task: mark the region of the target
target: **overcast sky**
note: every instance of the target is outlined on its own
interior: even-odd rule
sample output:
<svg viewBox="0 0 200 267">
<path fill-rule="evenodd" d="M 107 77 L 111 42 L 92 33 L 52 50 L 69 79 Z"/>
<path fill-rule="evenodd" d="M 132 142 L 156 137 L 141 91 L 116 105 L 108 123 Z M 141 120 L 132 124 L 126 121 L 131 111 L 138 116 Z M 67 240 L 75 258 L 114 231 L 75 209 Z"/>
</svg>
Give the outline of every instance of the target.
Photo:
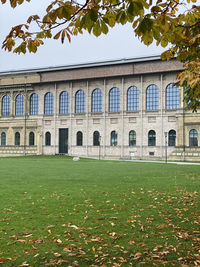
<svg viewBox="0 0 200 267">
<path fill-rule="evenodd" d="M 125 26 L 118 26 L 111 30 L 107 35 L 103 35 L 97 38 L 86 33 L 85 34 L 73 37 L 71 44 L 67 41 L 63 44 L 61 44 L 60 40 L 49 40 L 45 41 L 45 45 L 39 48 L 36 54 L 30 54 L 29 52 L 25 55 L 17 55 L 0 49 L 0 72 L 4 71 L 45 67 L 65 65 L 100 61 L 127 58 L 133 58 L 145 56 L 158 55 L 164 50 L 154 44 L 148 47 L 141 44 L 139 40 L 135 36 L 130 24 Z M 41 14 L 41 11 L 45 9 L 46 4 L 51 2 L 51 0 L 32 0 L 32 3 L 26 3 L 14 9 L 10 8 L 8 4 L 4 5 L 0 4 L 0 42 L 2 42 L 12 26 L 26 22 L 26 20 L 30 15 Z"/>
</svg>

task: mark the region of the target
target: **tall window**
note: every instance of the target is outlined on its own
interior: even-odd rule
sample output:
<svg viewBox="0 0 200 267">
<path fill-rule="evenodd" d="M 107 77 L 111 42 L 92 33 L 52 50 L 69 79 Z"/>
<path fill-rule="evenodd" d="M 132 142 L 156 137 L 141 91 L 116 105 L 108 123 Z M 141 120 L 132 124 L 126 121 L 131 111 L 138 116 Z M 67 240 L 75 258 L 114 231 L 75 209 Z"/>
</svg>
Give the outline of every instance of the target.
<svg viewBox="0 0 200 267">
<path fill-rule="evenodd" d="M 78 90 L 75 96 L 75 113 L 85 113 L 85 94 L 83 90 L 79 90 L 79 92 Z"/>
<path fill-rule="evenodd" d="M 35 93 L 33 93 L 30 97 L 30 115 L 38 115 L 38 95 Z"/>
<path fill-rule="evenodd" d="M 154 130 L 150 130 L 148 134 L 148 146 L 155 146 L 156 144 L 156 134 Z"/>
<path fill-rule="evenodd" d="M 45 135 L 45 145 L 47 146 L 51 146 L 51 133 L 50 132 L 46 132 Z"/>
<path fill-rule="evenodd" d="M 172 85 L 174 84 L 169 84 L 166 88 L 166 109 L 169 110 L 174 110 L 179 108 L 179 88 L 175 86 Z"/>
<path fill-rule="evenodd" d="M 1 134 L 1 146 L 6 146 L 6 134 L 7 133 L 3 132 Z"/>
<path fill-rule="evenodd" d="M 136 146 L 136 132 L 133 130 L 132 129 L 129 133 L 129 146 Z"/>
<path fill-rule="evenodd" d="M 189 146 L 191 147 L 198 146 L 198 133 L 196 129 L 192 129 L 191 131 L 190 129 L 189 136 Z"/>
<path fill-rule="evenodd" d="M 65 91 L 61 93 L 59 99 L 59 113 L 62 114 L 68 114 L 69 112 L 69 96 L 68 92 Z"/>
<path fill-rule="evenodd" d="M 95 89 L 92 93 L 92 110 L 90 110 L 94 113 L 102 112 L 102 94 L 101 90 L 97 88 L 98 89 Z"/>
<path fill-rule="evenodd" d="M 24 96 L 21 94 L 20 94 L 16 96 L 15 103 L 15 114 L 16 116 L 20 116 L 24 115 Z"/>
<path fill-rule="evenodd" d="M 95 131 L 93 134 L 93 146 L 100 146 L 100 135 L 98 131 Z"/>
<path fill-rule="evenodd" d="M 21 133 L 17 132 L 15 134 L 15 146 L 20 146 L 20 134 Z"/>
<path fill-rule="evenodd" d="M 29 135 L 29 146 L 34 146 L 35 141 L 34 143 L 35 140 L 35 137 L 34 132 L 30 132 Z"/>
<path fill-rule="evenodd" d="M 114 87 L 110 90 L 109 95 L 109 112 L 120 112 L 120 90 L 118 88 Z"/>
<path fill-rule="evenodd" d="M 117 135 L 116 131 L 112 131 L 111 134 L 111 146 L 117 146 Z"/>
<path fill-rule="evenodd" d="M 139 91 L 137 87 L 136 86 L 132 86 L 128 89 L 127 94 L 127 111 L 138 111 L 139 109 Z"/>
<path fill-rule="evenodd" d="M 77 134 L 77 141 L 76 139 L 77 143 L 76 141 L 77 145 L 78 146 L 82 146 L 83 142 L 83 135 L 81 131 L 78 131 Z"/>
<path fill-rule="evenodd" d="M 53 94 L 49 92 L 45 94 L 44 99 L 44 114 L 49 115 L 53 114 Z"/>
<path fill-rule="evenodd" d="M 9 116 L 10 114 L 10 96 L 6 95 L 2 98 L 2 116 Z"/>
<path fill-rule="evenodd" d="M 159 91 L 157 86 L 153 84 L 153 85 L 148 86 L 146 90 L 146 110 L 151 111 L 153 111 L 158 110 L 159 106 Z"/>
<path fill-rule="evenodd" d="M 176 131 L 174 130 L 170 130 L 168 134 L 168 146 L 175 146 L 176 144 Z"/>
</svg>

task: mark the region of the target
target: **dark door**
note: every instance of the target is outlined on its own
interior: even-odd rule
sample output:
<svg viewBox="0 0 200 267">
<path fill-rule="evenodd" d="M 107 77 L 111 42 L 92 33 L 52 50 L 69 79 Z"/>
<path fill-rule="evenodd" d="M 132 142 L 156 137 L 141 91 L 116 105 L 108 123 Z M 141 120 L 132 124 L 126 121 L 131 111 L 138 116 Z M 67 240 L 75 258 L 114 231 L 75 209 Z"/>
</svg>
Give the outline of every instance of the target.
<svg viewBox="0 0 200 267">
<path fill-rule="evenodd" d="M 59 154 L 67 154 L 68 152 L 68 129 L 66 128 L 61 128 L 63 129 L 59 129 Z"/>
</svg>

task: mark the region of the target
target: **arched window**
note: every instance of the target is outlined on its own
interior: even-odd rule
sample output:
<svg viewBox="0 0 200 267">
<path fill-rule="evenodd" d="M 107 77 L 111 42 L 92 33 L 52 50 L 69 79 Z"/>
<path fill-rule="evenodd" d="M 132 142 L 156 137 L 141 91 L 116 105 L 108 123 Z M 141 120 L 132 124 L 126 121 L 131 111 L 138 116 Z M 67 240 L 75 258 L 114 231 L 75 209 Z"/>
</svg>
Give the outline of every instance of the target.
<svg viewBox="0 0 200 267">
<path fill-rule="evenodd" d="M 45 94 L 44 99 L 44 114 L 49 115 L 53 114 L 53 94 L 49 92 Z"/>
<path fill-rule="evenodd" d="M 153 85 L 148 86 L 146 90 L 146 110 L 151 111 L 153 111 L 158 110 L 159 106 L 159 91 L 157 86 L 153 84 Z"/>
<path fill-rule="evenodd" d="M 191 147 L 198 146 L 198 133 L 196 129 L 192 129 L 191 131 L 190 129 L 189 136 L 189 146 Z"/>
<path fill-rule="evenodd" d="M 83 142 L 83 135 L 81 131 L 78 131 L 77 134 L 77 141 L 76 139 L 77 143 L 76 141 L 77 145 L 78 146 L 82 146 Z"/>
<path fill-rule="evenodd" d="M 10 96 L 6 95 L 2 98 L 2 116 L 9 116 L 10 114 Z"/>
<path fill-rule="evenodd" d="M 16 116 L 20 116 L 24 115 L 24 96 L 22 94 L 18 94 L 16 97 L 15 102 L 15 114 Z"/>
<path fill-rule="evenodd" d="M 169 84 L 166 88 L 166 109 L 169 110 L 174 110 L 179 108 L 179 88 L 175 86 L 172 85 L 174 84 Z"/>
<path fill-rule="evenodd" d="M 6 146 L 6 134 L 7 133 L 3 132 L 1 134 L 1 146 Z"/>
<path fill-rule="evenodd" d="M 17 132 L 15 134 L 15 146 L 20 146 L 20 134 L 21 133 Z"/>
<path fill-rule="evenodd" d="M 51 133 L 50 132 L 46 132 L 45 135 L 45 145 L 47 146 L 51 146 Z"/>
<path fill-rule="evenodd" d="M 33 93 L 30 97 L 30 115 L 38 115 L 38 95 L 35 93 Z"/>
<path fill-rule="evenodd" d="M 92 107 L 91 111 L 94 113 L 102 112 L 102 94 L 101 90 L 97 88 L 98 89 L 95 89 L 92 93 Z"/>
<path fill-rule="evenodd" d="M 117 135 L 116 131 L 112 131 L 111 134 L 111 146 L 117 146 Z"/>
<path fill-rule="evenodd" d="M 59 99 L 59 113 L 62 114 L 68 114 L 69 112 L 69 96 L 68 92 L 65 91 L 61 93 Z"/>
<path fill-rule="evenodd" d="M 100 144 L 100 135 L 98 131 L 95 131 L 93 134 L 93 146 L 99 146 Z"/>
<path fill-rule="evenodd" d="M 35 137 L 34 132 L 30 132 L 29 135 L 29 146 L 34 146 L 35 141 Z"/>
<path fill-rule="evenodd" d="M 148 146 L 155 146 L 156 144 L 156 134 L 154 130 L 150 130 L 148 134 Z"/>
<path fill-rule="evenodd" d="M 75 99 L 75 113 L 85 113 L 85 94 L 83 90 L 80 90 L 76 92 Z"/>
<path fill-rule="evenodd" d="M 114 87 L 110 90 L 109 95 L 109 112 L 120 112 L 120 90 L 118 88 Z"/>
<path fill-rule="evenodd" d="M 170 130 L 168 134 L 168 146 L 175 146 L 176 144 L 176 131 L 174 130 Z"/>
<path fill-rule="evenodd" d="M 139 91 L 137 87 L 136 86 L 132 86 L 128 89 L 127 94 L 127 111 L 138 111 L 139 109 Z"/>
<path fill-rule="evenodd" d="M 129 133 L 129 146 L 136 146 L 136 132 L 133 130 L 132 129 Z"/>
</svg>

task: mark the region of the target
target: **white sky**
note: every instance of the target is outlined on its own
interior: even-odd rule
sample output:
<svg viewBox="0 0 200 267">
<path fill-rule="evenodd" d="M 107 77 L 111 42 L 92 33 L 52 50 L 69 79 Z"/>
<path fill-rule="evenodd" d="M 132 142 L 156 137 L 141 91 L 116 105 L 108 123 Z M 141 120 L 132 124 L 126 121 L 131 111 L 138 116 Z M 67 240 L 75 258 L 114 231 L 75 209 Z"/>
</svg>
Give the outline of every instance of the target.
<svg viewBox="0 0 200 267">
<path fill-rule="evenodd" d="M 72 42 L 70 43 L 66 40 L 65 44 L 61 44 L 60 40 L 46 40 L 44 45 L 39 48 L 36 54 L 28 53 L 25 55 L 18 55 L 0 49 L 0 72 L 4 71 L 45 67 L 64 65 L 83 63 L 117 59 L 128 58 L 132 58 L 144 56 L 159 55 L 164 49 L 153 44 L 148 47 L 144 46 L 135 36 L 130 24 L 125 26 L 118 26 L 111 29 L 107 35 L 103 35 L 97 38 L 86 33 L 78 36 L 72 37 Z M 50 0 L 32 0 L 32 3 L 26 3 L 13 9 L 7 4 L 5 5 L 0 4 L 0 44 L 2 42 L 9 31 L 11 27 L 25 22 L 30 15 L 41 14 L 41 10 L 44 10 L 45 6 L 52 1 Z"/>
</svg>

